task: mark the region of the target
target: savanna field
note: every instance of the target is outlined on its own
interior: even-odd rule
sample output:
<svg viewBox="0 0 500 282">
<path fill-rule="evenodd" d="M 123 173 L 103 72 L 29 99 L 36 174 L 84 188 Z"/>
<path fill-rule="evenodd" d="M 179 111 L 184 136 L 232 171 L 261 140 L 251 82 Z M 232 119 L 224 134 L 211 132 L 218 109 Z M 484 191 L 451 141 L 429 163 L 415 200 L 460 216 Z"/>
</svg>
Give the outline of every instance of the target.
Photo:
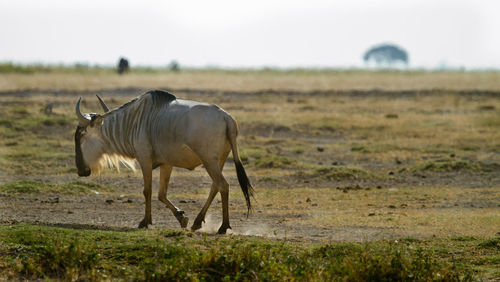
<svg viewBox="0 0 500 282">
<path fill-rule="evenodd" d="M 373 280 L 440 281 L 500 280 L 500 72 L 427 72 L 304 70 L 277 71 L 273 70 L 185 70 L 174 72 L 138 68 L 121 77 L 109 69 L 15 67 L 6 65 L 0 68 L 0 279 L 111 280 L 242 280 L 369 281 Z M 153 171 L 153 225 L 147 230 L 138 230 L 137 226 L 144 214 L 143 182 L 141 172 L 122 167 L 119 171 L 109 169 L 85 179 L 76 176 L 74 136 L 76 126 L 75 103 L 82 96 L 82 111 L 103 113 L 95 94 L 100 95 L 112 109 L 151 89 L 167 89 L 180 98 L 218 104 L 237 120 L 240 130 L 238 141 L 240 155 L 256 192 L 253 211 L 247 219 L 245 200 L 240 190 L 232 158 L 228 159 L 223 172 L 230 185 L 229 208 L 232 230 L 226 235 L 215 235 L 222 219 L 220 195 L 213 202 L 201 232 L 181 229 L 173 214 L 157 199 L 159 171 Z M 192 171 L 174 168 L 167 197 L 186 213 L 191 224 L 208 196 L 211 180 L 203 168 L 199 167 Z"/>
</svg>

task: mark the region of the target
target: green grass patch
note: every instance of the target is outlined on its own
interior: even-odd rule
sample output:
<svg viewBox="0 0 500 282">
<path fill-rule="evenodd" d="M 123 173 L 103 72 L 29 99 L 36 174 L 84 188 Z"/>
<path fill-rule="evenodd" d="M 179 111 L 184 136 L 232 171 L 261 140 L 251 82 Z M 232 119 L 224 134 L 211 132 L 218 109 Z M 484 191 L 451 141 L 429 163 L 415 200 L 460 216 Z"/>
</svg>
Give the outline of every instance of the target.
<svg viewBox="0 0 500 282">
<path fill-rule="evenodd" d="M 497 112 L 496 114 L 487 115 L 477 118 L 476 123 L 478 125 L 483 127 L 496 128 L 500 128 L 500 113 Z"/>
<path fill-rule="evenodd" d="M 0 185 L 0 192 L 11 195 L 27 194 L 46 193 L 71 194 L 86 194 L 94 192 L 92 191 L 104 192 L 113 190 L 113 188 L 109 186 L 102 185 L 92 182 L 88 182 L 79 180 L 75 180 L 68 183 L 60 184 L 55 184 L 35 181 L 27 180 L 19 180 L 21 181 L 12 182 Z"/>
<path fill-rule="evenodd" d="M 169 231 L 161 230 L 124 232 L 74 229 L 26 225 L 0 226 L 0 278 L 11 279 L 113 280 L 125 277 L 129 280 L 236 281 L 287 281 L 291 280 L 312 281 L 444 281 L 472 280 L 476 278 L 470 268 L 437 257 L 414 242 L 410 244 L 385 241 L 364 243 L 297 244 L 290 242 L 240 236 L 209 236 L 182 231 Z"/>
<path fill-rule="evenodd" d="M 255 161 L 251 162 L 250 165 L 260 168 L 296 168 L 301 167 L 300 163 L 296 160 L 285 156 L 281 156 L 270 154 L 265 154 L 267 155 L 262 155 L 258 157 Z"/>
<path fill-rule="evenodd" d="M 500 251 L 500 237 L 495 238 L 482 241 L 479 245 L 482 248 L 496 249 Z"/>
</svg>

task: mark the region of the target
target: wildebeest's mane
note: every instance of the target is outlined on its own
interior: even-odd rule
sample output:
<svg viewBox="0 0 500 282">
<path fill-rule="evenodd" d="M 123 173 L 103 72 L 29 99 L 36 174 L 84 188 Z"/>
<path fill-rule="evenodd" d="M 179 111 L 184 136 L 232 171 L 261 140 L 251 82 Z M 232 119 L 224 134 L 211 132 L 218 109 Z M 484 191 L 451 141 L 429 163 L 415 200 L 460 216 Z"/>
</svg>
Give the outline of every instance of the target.
<svg viewBox="0 0 500 282">
<path fill-rule="evenodd" d="M 161 90 L 152 90 L 150 91 L 149 91 L 145 94 L 150 94 L 153 100 L 153 103 L 156 105 L 160 105 L 171 102 L 172 101 L 176 99 L 176 96 L 171 93 L 167 91 Z"/>
<path fill-rule="evenodd" d="M 151 90 L 138 97 L 137 97 L 117 108 L 107 113 L 108 114 L 109 114 L 115 111 L 123 109 L 128 107 L 137 101 L 144 96 L 149 94 L 152 97 L 154 106 L 155 105 L 162 105 L 170 102 L 174 100 L 176 100 L 176 96 L 171 93 L 167 91 L 161 90 Z"/>
<path fill-rule="evenodd" d="M 128 107 L 132 104 L 136 102 L 141 97 L 137 97 L 135 98 L 119 107 L 120 108 L 116 108 L 104 114 L 105 116 L 120 110 Z"/>
</svg>

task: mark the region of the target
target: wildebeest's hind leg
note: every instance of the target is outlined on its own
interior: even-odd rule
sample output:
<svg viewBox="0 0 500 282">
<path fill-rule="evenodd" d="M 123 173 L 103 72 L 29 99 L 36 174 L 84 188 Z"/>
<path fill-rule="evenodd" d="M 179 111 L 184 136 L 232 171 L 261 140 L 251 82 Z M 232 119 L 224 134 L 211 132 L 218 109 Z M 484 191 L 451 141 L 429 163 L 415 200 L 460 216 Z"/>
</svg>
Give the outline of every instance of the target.
<svg viewBox="0 0 500 282">
<path fill-rule="evenodd" d="M 160 182 L 158 195 L 158 199 L 166 205 L 172 212 L 179 222 L 182 228 L 186 228 L 189 220 L 188 217 L 184 216 L 184 211 L 180 210 L 169 201 L 166 196 L 167 194 L 169 181 L 172 170 L 172 166 L 164 164 L 160 166 Z"/>
<path fill-rule="evenodd" d="M 212 202 L 214 198 L 219 191 L 217 183 L 213 181 L 210 192 L 209 196 L 202 209 L 197 216 L 191 228 L 193 232 L 194 231 L 200 229 L 202 226 L 202 221 L 203 223 L 206 215 L 206 213 Z M 222 170 L 228 156 L 229 152 L 226 152 L 219 160 L 219 171 L 213 173 L 217 174 L 217 173 L 224 179 L 222 176 Z M 209 170 L 207 165 L 204 166 L 207 168 L 207 173 Z M 213 179 L 212 175 L 210 175 L 210 171 L 209 174 L 212 178 Z M 229 226 L 229 220 L 227 225 Z M 224 232 L 222 233 L 225 233 L 225 229 Z"/>
</svg>

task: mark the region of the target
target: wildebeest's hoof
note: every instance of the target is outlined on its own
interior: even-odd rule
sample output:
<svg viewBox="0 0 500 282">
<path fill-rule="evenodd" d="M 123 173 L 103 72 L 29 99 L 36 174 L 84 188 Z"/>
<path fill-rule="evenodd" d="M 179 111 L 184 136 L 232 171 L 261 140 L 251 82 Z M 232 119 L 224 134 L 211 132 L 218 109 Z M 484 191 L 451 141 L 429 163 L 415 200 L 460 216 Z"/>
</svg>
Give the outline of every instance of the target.
<svg viewBox="0 0 500 282">
<path fill-rule="evenodd" d="M 184 211 L 179 210 L 179 211 L 175 213 L 175 216 L 179 222 L 182 228 L 186 228 L 188 223 L 189 219 L 188 217 L 184 216 Z"/>
<path fill-rule="evenodd" d="M 201 228 L 202 226 L 201 222 L 199 223 L 198 223 L 195 221 L 191 227 L 191 231 L 195 231 Z"/>
<path fill-rule="evenodd" d="M 226 232 L 228 228 L 231 229 L 232 229 L 229 224 L 226 225 L 222 224 L 222 225 L 219 229 L 217 233 L 220 234 L 226 234 Z"/>
<path fill-rule="evenodd" d="M 188 217 L 184 217 L 180 220 L 180 224 L 182 228 L 186 228 L 188 224 L 189 220 L 189 218 Z"/>
<path fill-rule="evenodd" d="M 138 228 L 141 229 L 147 229 L 148 227 L 148 223 L 146 219 L 143 219 L 139 224 Z"/>
</svg>

